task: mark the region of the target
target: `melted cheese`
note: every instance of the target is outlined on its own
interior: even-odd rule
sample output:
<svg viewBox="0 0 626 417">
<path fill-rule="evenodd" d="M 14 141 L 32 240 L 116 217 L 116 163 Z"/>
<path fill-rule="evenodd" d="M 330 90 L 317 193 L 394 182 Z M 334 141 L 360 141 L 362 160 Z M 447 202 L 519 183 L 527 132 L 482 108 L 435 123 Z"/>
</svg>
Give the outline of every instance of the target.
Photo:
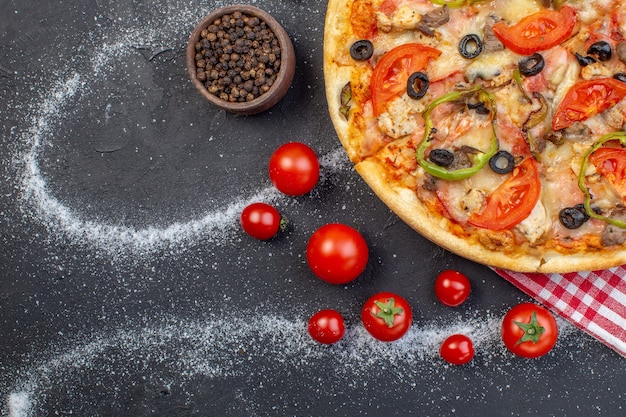
<svg viewBox="0 0 626 417">
<path fill-rule="evenodd" d="M 540 1 L 535 0 L 517 0 L 513 1 L 496 1 L 494 7 L 494 14 L 511 23 L 515 23 L 522 18 L 538 11 L 541 9 Z"/>
<path fill-rule="evenodd" d="M 409 98 L 408 95 L 405 94 L 390 103 L 387 108 L 387 112 L 381 114 L 378 118 L 378 128 L 386 135 L 396 139 L 405 136 L 410 135 L 417 131 L 420 126 L 419 125 L 415 115 L 420 113 L 424 110 L 425 105 L 422 101 Z"/>
<path fill-rule="evenodd" d="M 544 206 L 541 201 L 538 201 L 528 217 L 520 222 L 516 227 L 519 232 L 532 244 L 534 244 L 547 234 L 551 229 L 552 223 Z"/>
<path fill-rule="evenodd" d="M 472 60 L 465 70 L 465 75 L 468 82 L 473 83 L 480 79 L 490 81 L 492 86 L 501 86 L 511 81 L 512 77 L 512 72 L 517 66 L 518 56 L 508 50 L 501 51 L 481 54 L 478 58 Z"/>
</svg>

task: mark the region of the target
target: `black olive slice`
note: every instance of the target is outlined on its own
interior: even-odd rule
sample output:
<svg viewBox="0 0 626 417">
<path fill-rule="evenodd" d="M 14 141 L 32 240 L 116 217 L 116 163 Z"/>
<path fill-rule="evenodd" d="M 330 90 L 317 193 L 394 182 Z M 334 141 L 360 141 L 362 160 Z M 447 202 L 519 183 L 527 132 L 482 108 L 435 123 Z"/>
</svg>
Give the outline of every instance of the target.
<svg viewBox="0 0 626 417">
<path fill-rule="evenodd" d="M 589 220 L 589 216 L 585 211 L 584 204 L 577 204 L 579 205 L 562 209 L 559 213 L 559 220 L 563 226 L 569 229 L 576 229 L 582 226 L 585 222 Z"/>
<path fill-rule="evenodd" d="M 497 152 L 494 156 L 490 158 L 489 163 L 490 168 L 495 172 L 499 174 L 506 174 L 512 171 L 515 166 L 515 160 L 512 154 L 506 151 L 501 150 Z"/>
<path fill-rule="evenodd" d="M 626 73 L 617 73 L 613 75 L 613 79 L 614 78 L 622 82 L 626 83 Z"/>
<path fill-rule="evenodd" d="M 589 56 L 583 56 L 577 53 L 576 52 L 575 56 L 579 64 L 583 67 L 595 63 L 596 61 L 593 57 Z"/>
<path fill-rule="evenodd" d="M 429 154 L 429 159 L 435 164 L 445 167 L 450 166 L 454 161 L 454 153 L 445 149 L 441 149 L 433 149 Z"/>
<path fill-rule="evenodd" d="M 612 50 L 611 46 L 608 42 L 604 41 L 598 41 L 591 45 L 587 51 L 587 55 L 593 55 L 597 56 L 600 61 L 609 61 L 612 57 Z"/>
<path fill-rule="evenodd" d="M 407 81 L 407 92 L 408 96 L 415 99 L 419 99 L 425 96 L 430 84 L 427 74 L 420 72 L 416 72 L 411 74 Z"/>
<path fill-rule="evenodd" d="M 476 113 L 483 115 L 487 115 L 491 113 L 491 111 L 487 108 L 483 102 L 477 102 L 475 103 L 468 103 L 468 109 L 476 111 Z"/>
<path fill-rule="evenodd" d="M 478 35 L 474 34 L 468 34 L 463 37 L 459 43 L 459 51 L 461 55 L 465 58 L 469 59 L 473 59 L 479 56 L 483 49 L 483 43 L 481 39 Z"/>
<path fill-rule="evenodd" d="M 367 40 L 360 40 L 355 42 L 354 42 L 350 49 L 350 53 L 352 58 L 360 61 L 369 59 L 373 55 L 374 47 L 371 41 Z"/>
<path fill-rule="evenodd" d="M 522 75 L 527 76 L 532 76 L 537 74 L 543 70 L 545 66 L 545 61 L 542 55 L 538 53 L 534 53 L 534 54 L 528 57 L 521 59 L 518 64 L 519 70 Z"/>
</svg>

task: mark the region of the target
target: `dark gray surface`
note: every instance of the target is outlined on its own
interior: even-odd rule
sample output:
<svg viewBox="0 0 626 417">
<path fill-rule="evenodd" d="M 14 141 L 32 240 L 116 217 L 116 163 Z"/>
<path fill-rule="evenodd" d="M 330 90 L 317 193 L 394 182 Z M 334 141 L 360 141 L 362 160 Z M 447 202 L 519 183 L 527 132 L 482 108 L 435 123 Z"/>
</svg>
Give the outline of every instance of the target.
<svg viewBox="0 0 626 417">
<path fill-rule="evenodd" d="M 552 415 L 559 416 L 624 415 L 626 376 L 624 360 L 613 351 L 564 322 L 558 345 L 543 359 L 528 361 L 509 355 L 498 340 L 498 321 L 510 306 L 529 299 L 490 270 L 443 251 L 410 230 L 373 195 L 345 160 L 327 114 L 321 69 L 325 2 L 259 1 L 254 4 L 277 16 L 293 39 L 298 65 L 293 85 L 284 100 L 268 113 L 243 118 L 217 111 L 204 101 L 186 78 L 184 51 L 187 34 L 206 12 L 226 2 L 102 0 L 32 1 L 0 1 L 0 112 L 2 119 L 0 206 L 0 407 L 3 415 L 142 415 L 263 416 L 382 415 L 459 416 Z M 370 246 L 370 262 L 364 275 L 348 286 L 331 286 L 313 277 L 304 260 L 305 241 L 316 228 L 332 221 L 359 226 Z M 290 199 L 273 191 L 266 174 L 268 157 L 277 146 L 292 139 L 311 144 L 322 159 L 323 173 L 319 186 L 308 196 Z M 358 324 L 361 303 L 377 290 L 395 291 L 406 297 L 415 309 L 415 326 L 400 343 L 384 344 L 371 340 Z M 289 232 L 269 242 L 258 242 L 244 235 L 237 226 L 237 211 L 254 198 L 271 201 L 292 220 Z M 329 348 L 310 341 L 304 327 L 308 317 L 322 307 L 340 309 L 349 324 L 343 343 Z M 438 272 L 450 267 L 467 273 L 474 288 L 469 300 L 457 309 L 437 303 L 431 286 Z M 439 341 L 453 331 L 464 331 L 476 339 L 477 353 L 473 362 L 463 367 L 446 366 L 436 353 Z"/>
</svg>

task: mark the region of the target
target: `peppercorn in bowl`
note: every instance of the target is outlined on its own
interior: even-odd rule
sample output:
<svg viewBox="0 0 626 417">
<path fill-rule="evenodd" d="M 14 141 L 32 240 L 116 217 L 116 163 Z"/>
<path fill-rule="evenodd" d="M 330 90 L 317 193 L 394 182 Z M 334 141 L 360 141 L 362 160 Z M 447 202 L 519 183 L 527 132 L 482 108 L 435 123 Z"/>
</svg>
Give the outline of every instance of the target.
<svg viewBox="0 0 626 417">
<path fill-rule="evenodd" d="M 195 28 L 190 36 L 187 48 L 186 61 L 191 81 L 206 99 L 217 106 L 231 113 L 247 115 L 259 113 L 269 109 L 281 100 L 290 87 L 295 71 L 295 54 L 292 42 L 283 27 L 268 13 L 254 6 L 239 4 L 217 9 L 207 15 Z"/>
</svg>

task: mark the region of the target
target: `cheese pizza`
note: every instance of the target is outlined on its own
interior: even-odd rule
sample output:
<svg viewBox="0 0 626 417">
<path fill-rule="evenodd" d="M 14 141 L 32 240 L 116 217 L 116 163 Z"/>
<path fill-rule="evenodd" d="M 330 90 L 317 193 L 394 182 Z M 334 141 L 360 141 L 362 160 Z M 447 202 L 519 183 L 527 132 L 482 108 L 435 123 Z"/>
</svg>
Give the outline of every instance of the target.
<svg viewBox="0 0 626 417">
<path fill-rule="evenodd" d="M 324 46 L 324 72 L 329 113 L 339 138 L 355 168 L 376 195 L 405 222 L 429 240 L 457 254 L 486 265 L 523 272 L 565 272 L 602 269 L 626 263 L 626 3 L 609 0 L 329 0 L 326 19 Z"/>
</svg>

